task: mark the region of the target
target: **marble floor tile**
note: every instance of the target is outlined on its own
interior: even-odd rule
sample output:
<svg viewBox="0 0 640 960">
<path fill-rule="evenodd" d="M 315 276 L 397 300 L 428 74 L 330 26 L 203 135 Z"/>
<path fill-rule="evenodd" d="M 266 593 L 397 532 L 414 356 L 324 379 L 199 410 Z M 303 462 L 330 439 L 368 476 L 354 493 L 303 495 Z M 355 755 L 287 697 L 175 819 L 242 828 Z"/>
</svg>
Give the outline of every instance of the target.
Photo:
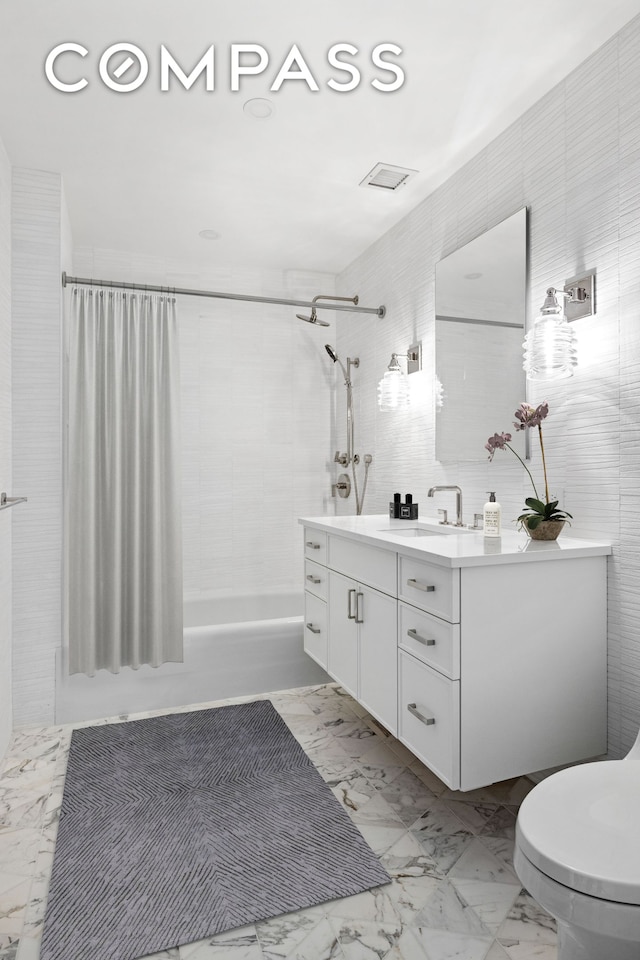
<svg viewBox="0 0 640 960">
<path fill-rule="evenodd" d="M 485 960 L 509 960 L 508 954 L 505 951 L 502 945 L 496 941 L 492 945 L 488 953 L 485 958 Z"/>
<path fill-rule="evenodd" d="M 402 923 L 386 923 L 355 920 L 336 925 L 337 937 L 345 960 L 426 960 L 426 954 L 412 931 L 403 928 Z"/>
<path fill-rule="evenodd" d="M 263 960 L 262 948 L 259 942 L 255 925 L 250 925 L 180 947 L 178 953 L 179 960 L 228 960 Z"/>
<path fill-rule="evenodd" d="M 514 872 L 496 856 L 478 839 L 472 839 L 464 851 L 448 873 L 451 878 L 457 878 L 477 880 L 488 882 L 514 884 L 519 882 Z"/>
<path fill-rule="evenodd" d="M 520 884 L 507 884 L 449 877 L 449 881 L 459 895 L 463 902 L 469 906 L 479 918 L 487 931 L 495 936 L 498 930 L 508 915 L 520 893 Z"/>
<path fill-rule="evenodd" d="M 467 793 L 452 791 L 335 683 L 155 711 L 97 721 L 102 724 L 269 698 L 317 767 L 322 777 L 392 877 L 392 882 L 351 897 L 343 898 L 156 954 L 150 960 L 454 960 L 556 960 L 554 923 L 522 889 L 512 869 L 513 833 L 518 806 L 532 785 L 525 777 Z M 72 729 L 97 723 L 86 723 L 18 731 L 13 735 L 0 782 L 0 960 L 39 960 L 39 949 Z"/>
<path fill-rule="evenodd" d="M 557 960 L 557 947 L 545 944 L 522 941 L 499 940 L 499 943 L 503 948 L 507 956 L 508 960 Z"/>
<path fill-rule="evenodd" d="M 511 940 L 515 941 L 534 942 L 540 944 L 555 945 L 557 941 L 556 924 L 555 920 L 546 913 L 527 892 L 523 890 L 516 899 L 507 916 L 497 932 L 498 939 L 505 941 Z"/>
<path fill-rule="evenodd" d="M 332 919 L 355 920 L 359 921 L 397 923 L 400 919 L 397 911 L 389 895 L 393 884 L 388 884 L 356 895 L 338 899 L 325 905 L 327 916 Z"/>
<path fill-rule="evenodd" d="M 432 929 L 427 927 L 419 927 L 415 930 L 418 941 L 424 950 L 427 960 L 470 960 L 485 960 L 486 954 L 491 944 L 491 939 L 466 935 L 459 933 Z"/>
<path fill-rule="evenodd" d="M 443 880 L 418 914 L 415 920 L 415 925 L 422 928 L 427 927 L 431 929 L 488 937 L 491 933 L 479 916 L 470 905 L 460 890 L 447 880 Z"/>
<path fill-rule="evenodd" d="M 406 825 L 410 826 L 423 815 L 435 798 L 434 794 L 411 770 L 407 768 L 387 786 L 383 787 L 380 792 L 381 796 L 387 801 Z"/>
</svg>

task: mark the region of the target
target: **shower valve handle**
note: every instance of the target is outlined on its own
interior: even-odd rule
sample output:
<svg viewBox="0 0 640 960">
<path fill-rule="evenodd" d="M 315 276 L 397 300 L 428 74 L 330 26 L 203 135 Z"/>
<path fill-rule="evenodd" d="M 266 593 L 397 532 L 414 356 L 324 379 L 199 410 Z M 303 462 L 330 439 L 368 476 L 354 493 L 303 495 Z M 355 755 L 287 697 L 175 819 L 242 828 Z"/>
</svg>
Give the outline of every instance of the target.
<svg viewBox="0 0 640 960">
<path fill-rule="evenodd" d="M 340 451 L 336 451 L 334 458 L 334 462 L 339 464 L 343 466 L 348 466 L 348 456 L 345 452 L 343 455 Z"/>
</svg>

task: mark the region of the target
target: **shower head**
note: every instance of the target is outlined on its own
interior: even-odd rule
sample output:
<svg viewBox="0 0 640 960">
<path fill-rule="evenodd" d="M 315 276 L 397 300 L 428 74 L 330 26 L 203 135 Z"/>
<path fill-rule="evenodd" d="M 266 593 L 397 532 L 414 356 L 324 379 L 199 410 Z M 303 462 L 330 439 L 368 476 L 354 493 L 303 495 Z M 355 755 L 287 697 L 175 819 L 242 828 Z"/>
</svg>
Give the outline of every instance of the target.
<svg viewBox="0 0 640 960">
<path fill-rule="evenodd" d="M 312 315 L 308 317 L 300 314 L 296 314 L 296 317 L 299 319 L 312 324 L 324 327 L 329 327 L 330 325 L 328 322 L 318 319 L 317 314 L 315 308 L 312 308 L 311 314 Z"/>
<path fill-rule="evenodd" d="M 347 370 L 344 366 L 333 347 L 329 344 L 325 344 L 325 349 L 333 362 L 339 364 L 344 376 L 345 384 L 350 391 L 351 387 L 351 382 L 349 369 L 353 362 L 347 357 Z M 359 361 L 353 365 L 358 365 Z"/>
</svg>

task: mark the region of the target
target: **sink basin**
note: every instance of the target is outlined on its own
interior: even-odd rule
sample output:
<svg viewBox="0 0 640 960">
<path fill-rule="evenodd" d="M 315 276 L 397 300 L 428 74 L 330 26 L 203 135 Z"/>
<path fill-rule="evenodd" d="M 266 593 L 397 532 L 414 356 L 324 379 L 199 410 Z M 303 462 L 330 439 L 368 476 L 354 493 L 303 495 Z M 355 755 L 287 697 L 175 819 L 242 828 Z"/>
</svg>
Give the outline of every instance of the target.
<svg viewBox="0 0 640 960">
<path fill-rule="evenodd" d="M 395 536 L 406 538 L 447 535 L 470 532 L 468 529 L 460 527 L 442 525 L 418 526 L 413 526 L 388 528 L 380 530 L 380 532 L 389 533 Z"/>
</svg>

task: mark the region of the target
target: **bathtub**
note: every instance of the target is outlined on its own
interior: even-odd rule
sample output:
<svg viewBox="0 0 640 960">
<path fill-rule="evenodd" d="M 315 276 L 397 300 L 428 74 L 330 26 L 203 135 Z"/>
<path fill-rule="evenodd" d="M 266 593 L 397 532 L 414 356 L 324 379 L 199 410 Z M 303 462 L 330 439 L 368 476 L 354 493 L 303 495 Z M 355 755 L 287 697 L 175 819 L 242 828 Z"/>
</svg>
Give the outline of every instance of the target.
<svg viewBox="0 0 640 960">
<path fill-rule="evenodd" d="M 145 666 L 135 670 L 124 668 L 118 675 L 102 669 L 93 677 L 68 674 L 66 650 L 56 651 L 56 723 L 67 723 L 199 703 L 231 697 L 287 689 L 330 681 L 330 677 L 303 651 L 303 598 L 301 594 L 284 594 L 226 597 L 186 602 L 184 609 L 184 663 L 166 663 L 157 668 Z"/>
</svg>

